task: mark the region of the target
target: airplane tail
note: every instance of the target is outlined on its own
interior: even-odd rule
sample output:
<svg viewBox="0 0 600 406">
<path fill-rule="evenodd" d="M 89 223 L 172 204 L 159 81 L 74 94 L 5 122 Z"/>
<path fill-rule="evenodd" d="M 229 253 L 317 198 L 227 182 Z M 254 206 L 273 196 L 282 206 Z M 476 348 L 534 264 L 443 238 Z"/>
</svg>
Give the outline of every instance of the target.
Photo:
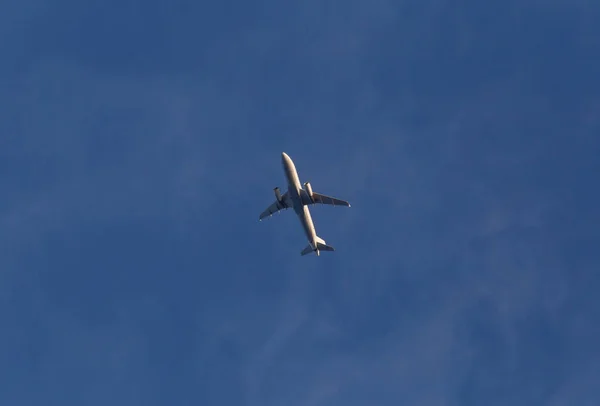
<svg viewBox="0 0 600 406">
<path fill-rule="evenodd" d="M 326 244 L 324 240 L 317 236 L 316 239 L 316 248 L 311 244 L 310 243 L 307 247 L 302 250 L 301 255 L 303 256 L 309 254 L 313 252 L 316 252 L 317 257 L 318 256 L 320 255 L 320 251 L 334 251 L 333 247 Z"/>
</svg>

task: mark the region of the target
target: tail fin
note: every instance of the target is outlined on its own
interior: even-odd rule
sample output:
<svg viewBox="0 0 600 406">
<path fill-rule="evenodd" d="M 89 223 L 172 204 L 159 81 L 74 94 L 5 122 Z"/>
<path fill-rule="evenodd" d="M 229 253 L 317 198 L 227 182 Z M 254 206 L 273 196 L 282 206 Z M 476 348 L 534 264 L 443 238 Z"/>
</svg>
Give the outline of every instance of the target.
<svg viewBox="0 0 600 406">
<path fill-rule="evenodd" d="M 317 257 L 318 256 L 320 255 L 320 251 L 335 251 L 335 250 L 332 246 L 326 245 L 326 243 L 324 240 L 317 236 L 316 239 L 316 248 L 314 248 L 312 244 L 310 244 L 302 250 L 301 255 L 303 256 L 313 252 L 316 252 Z"/>
</svg>

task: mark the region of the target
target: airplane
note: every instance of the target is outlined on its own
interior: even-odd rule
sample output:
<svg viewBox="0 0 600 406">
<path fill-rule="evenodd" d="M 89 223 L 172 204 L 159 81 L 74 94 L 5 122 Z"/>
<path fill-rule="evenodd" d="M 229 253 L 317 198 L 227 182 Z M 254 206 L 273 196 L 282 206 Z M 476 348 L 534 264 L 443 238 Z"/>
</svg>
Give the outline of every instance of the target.
<svg viewBox="0 0 600 406">
<path fill-rule="evenodd" d="M 269 207 L 260 214 L 259 221 L 285 209 L 292 208 L 298 216 L 303 227 L 306 236 L 310 244 L 300 252 L 302 256 L 315 252 L 318 257 L 321 251 L 334 251 L 333 247 L 326 244 L 325 240 L 317 236 L 308 206 L 315 204 L 325 204 L 329 205 L 350 207 L 350 204 L 346 201 L 314 192 L 310 183 L 306 181 L 302 186 L 300 182 L 296 168 L 291 158 L 284 151 L 282 154 L 282 164 L 288 184 L 288 190 L 282 195 L 278 186 L 274 188 L 274 192 L 276 199 Z"/>
</svg>

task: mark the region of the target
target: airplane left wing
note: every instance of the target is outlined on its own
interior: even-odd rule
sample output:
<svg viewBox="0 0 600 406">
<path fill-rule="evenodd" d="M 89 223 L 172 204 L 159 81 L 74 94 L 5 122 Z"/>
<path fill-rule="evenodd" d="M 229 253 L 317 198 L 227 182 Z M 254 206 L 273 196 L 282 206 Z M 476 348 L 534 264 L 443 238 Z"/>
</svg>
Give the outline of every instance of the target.
<svg viewBox="0 0 600 406">
<path fill-rule="evenodd" d="M 259 219 L 260 220 L 261 220 L 278 212 L 281 210 L 286 209 L 290 207 L 288 201 L 288 193 L 286 192 L 281 197 L 281 202 L 277 200 L 274 202 L 266 209 L 260 214 Z"/>
</svg>

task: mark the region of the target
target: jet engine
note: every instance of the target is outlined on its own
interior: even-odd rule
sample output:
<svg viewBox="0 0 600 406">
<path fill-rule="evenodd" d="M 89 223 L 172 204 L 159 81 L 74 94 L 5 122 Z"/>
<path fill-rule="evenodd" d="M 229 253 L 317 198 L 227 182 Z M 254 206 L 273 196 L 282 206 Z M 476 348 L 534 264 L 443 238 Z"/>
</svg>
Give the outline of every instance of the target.
<svg viewBox="0 0 600 406">
<path fill-rule="evenodd" d="M 312 202 L 314 203 L 312 187 L 310 183 L 305 181 L 304 186 L 309 197 Z"/>
<path fill-rule="evenodd" d="M 279 187 L 275 187 L 274 189 L 274 193 L 277 201 L 280 203 L 282 203 L 282 198 Z"/>
</svg>

